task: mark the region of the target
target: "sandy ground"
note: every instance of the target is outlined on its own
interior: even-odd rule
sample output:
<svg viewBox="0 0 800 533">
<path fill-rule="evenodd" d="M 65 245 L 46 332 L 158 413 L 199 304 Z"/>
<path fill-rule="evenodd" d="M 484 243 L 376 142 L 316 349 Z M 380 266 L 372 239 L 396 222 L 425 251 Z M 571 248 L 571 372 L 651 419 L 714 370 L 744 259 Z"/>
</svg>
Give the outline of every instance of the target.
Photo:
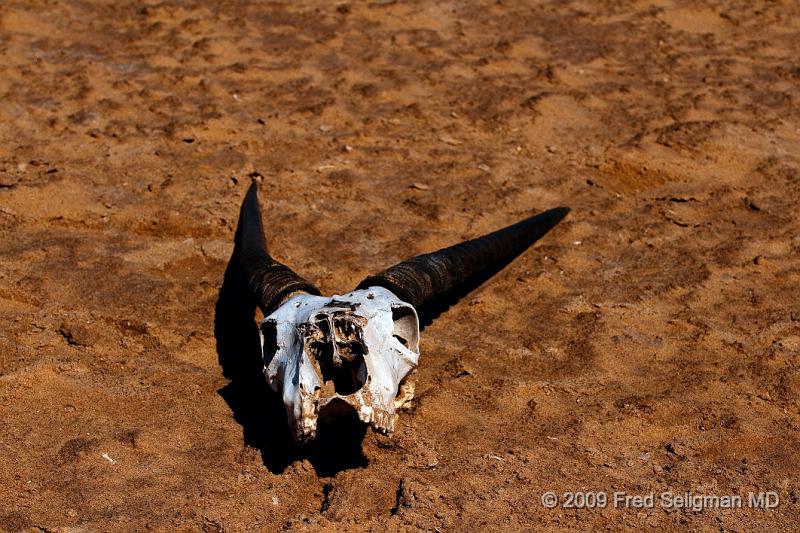
<svg viewBox="0 0 800 533">
<path fill-rule="evenodd" d="M 4 0 L 0 13 L 0 529 L 56 531 L 133 530 L 447 530 L 606 529 L 731 531 L 795 529 L 800 517 L 800 262 L 800 6 L 793 0 L 760 1 L 329 2 L 100 1 Z M 332 429 L 324 446 L 302 451 L 291 447 L 280 408 L 254 372 L 223 372 L 218 357 L 233 349 L 245 361 L 255 353 L 249 312 L 219 299 L 240 202 L 251 179 L 259 179 L 272 252 L 328 292 L 347 291 L 368 274 L 406 257 L 471 238 L 543 209 L 567 204 L 572 214 L 527 253 L 424 329 L 416 400 L 392 439 L 346 426 Z M 539 497 L 547 490 L 744 496 L 744 508 L 692 510 L 655 508 L 545 509 Z M 748 492 L 776 491 L 781 503 L 774 509 L 747 509 Z"/>
</svg>

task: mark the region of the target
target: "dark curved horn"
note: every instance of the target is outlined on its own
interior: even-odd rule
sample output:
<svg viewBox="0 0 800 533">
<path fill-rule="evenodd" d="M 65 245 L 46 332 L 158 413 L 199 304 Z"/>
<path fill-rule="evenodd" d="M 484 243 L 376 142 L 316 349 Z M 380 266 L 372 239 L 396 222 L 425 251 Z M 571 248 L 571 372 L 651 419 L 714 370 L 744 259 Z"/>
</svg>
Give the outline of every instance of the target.
<svg viewBox="0 0 800 533">
<path fill-rule="evenodd" d="M 280 304 L 285 297 L 294 292 L 301 291 L 320 296 L 319 290 L 312 284 L 297 274 L 285 265 L 274 260 L 268 252 L 258 198 L 258 186 L 254 181 L 248 191 L 242 204 L 235 243 L 238 248 L 238 261 L 247 282 L 261 309 L 265 316 L 271 314 Z"/>
<path fill-rule="evenodd" d="M 389 289 L 401 299 L 411 304 L 418 309 L 426 303 L 465 281 L 489 267 L 512 259 L 544 235 L 566 216 L 570 209 L 563 207 L 549 210 L 487 235 L 427 254 L 420 255 L 402 262 L 366 279 L 359 284 L 358 289 L 364 289 L 373 286 L 379 286 Z"/>
</svg>

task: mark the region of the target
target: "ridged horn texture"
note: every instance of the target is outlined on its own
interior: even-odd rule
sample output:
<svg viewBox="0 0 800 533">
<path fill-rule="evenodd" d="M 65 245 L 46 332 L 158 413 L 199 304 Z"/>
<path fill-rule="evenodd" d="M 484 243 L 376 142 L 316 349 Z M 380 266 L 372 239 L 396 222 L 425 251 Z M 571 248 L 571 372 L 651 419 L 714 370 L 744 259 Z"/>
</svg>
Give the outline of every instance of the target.
<svg viewBox="0 0 800 533">
<path fill-rule="evenodd" d="M 301 277 L 288 267 L 272 258 L 267 248 L 258 196 L 258 186 L 254 181 L 249 189 L 241 206 L 239 224 L 237 229 L 236 244 L 239 248 L 238 255 L 239 264 L 258 304 L 265 316 L 272 313 L 289 294 L 300 291 L 320 296 L 319 291 L 313 284 Z"/>
<path fill-rule="evenodd" d="M 549 210 L 492 233 L 434 252 L 414 257 L 367 278 L 359 284 L 358 289 L 364 289 L 373 286 L 380 286 L 390 290 L 403 300 L 411 304 L 418 309 L 426 303 L 492 266 L 511 260 L 544 235 L 564 218 L 570 212 L 568 208 L 562 207 Z"/>
</svg>

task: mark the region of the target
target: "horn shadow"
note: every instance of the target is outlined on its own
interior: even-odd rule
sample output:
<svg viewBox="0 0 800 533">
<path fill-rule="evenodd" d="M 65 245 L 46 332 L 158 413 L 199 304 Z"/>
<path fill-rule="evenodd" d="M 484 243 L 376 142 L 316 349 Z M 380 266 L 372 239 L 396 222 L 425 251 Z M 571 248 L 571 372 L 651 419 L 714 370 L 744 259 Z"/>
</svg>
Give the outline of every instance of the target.
<svg viewBox="0 0 800 533">
<path fill-rule="evenodd" d="M 417 310 L 421 332 L 436 319 L 465 297 L 497 274 L 557 225 L 568 213 L 569 208 L 553 208 L 535 216 L 530 220 L 533 224 L 533 232 L 539 235 L 528 244 L 515 253 L 508 255 L 488 264 L 482 269 L 440 295 L 433 298 L 425 303 Z"/>
<path fill-rule="evenodd" d="M 267 384 L 262 372 L 263 366 L 258 329 L 254 319 L 257 303 L 236 260 L 231 260 L 225 272 L 215 311 L 215 334 L 218 358 L 224 376 L 232 381 L 218 390 L 218 394 L 226 401 L 236 420 L 242 427 L 244 444 L 259 449 L 264 466 L 274 473 L 280 473 L 299 456 L 288 428 L 286 415 L 279 398 Z"/>
</svg>

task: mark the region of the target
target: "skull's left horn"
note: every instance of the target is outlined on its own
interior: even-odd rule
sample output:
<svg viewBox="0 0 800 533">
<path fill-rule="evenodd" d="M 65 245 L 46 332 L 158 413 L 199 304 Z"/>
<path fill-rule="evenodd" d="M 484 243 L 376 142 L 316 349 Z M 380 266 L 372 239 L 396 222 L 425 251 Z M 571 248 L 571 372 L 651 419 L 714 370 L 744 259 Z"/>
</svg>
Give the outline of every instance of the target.
<svg viewBox="0 0 800 533">
<path fill-rule="evenodd" d="M 267 248 L 258 196 L 258 186 L 254 181 L 248 191 L 242 204 L 235 242 L 238 252 L 234 254 L 238 259 L 239 265 L 258 304 L 265 316 L 271 314 L 283 301 L 289 295 L 296 292 L 304 292 L 315 295 L 320 295 L 319 290 L 307 280 L 301 277 L 288 267 L 272 258 Z"/>
<path fill-rule="evenodd" d="M 358 289 L 365 289 L 372 286 L 380 286 L 390 290 L 401 299 L 411 304 L 417 309 L 471 278 L 494 266 L 511 260 L 526 249 L 561 221 L 570 212 L 568 208 L 563 207 L 549 210 L 487 235 L 427 254 L 417 256 L 402 262 L 366 279 L 359 284 Z"/>
</svg>

